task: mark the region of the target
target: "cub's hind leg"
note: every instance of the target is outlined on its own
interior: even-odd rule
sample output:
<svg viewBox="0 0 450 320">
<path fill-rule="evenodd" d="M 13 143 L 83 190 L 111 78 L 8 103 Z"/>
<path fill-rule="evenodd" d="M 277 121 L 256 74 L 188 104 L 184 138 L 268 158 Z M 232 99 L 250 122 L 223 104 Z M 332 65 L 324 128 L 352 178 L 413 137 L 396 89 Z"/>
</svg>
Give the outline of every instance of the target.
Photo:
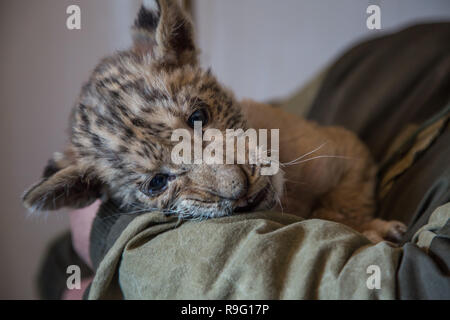
<svg viewBox="0 0 450 320">
<path fill-rule="evenodd" d="M 374 217 L 376 209 L 375 193 L 377 168 L 371 159 L 369 152 L 361 142 L 354 137 L 355 143 L 348 148 L 338 151 L 349 159 L 341 161 L 340 179 L 338 183 L 326 193 L 319 198 L 313 211 L 312 218 L 316 218 L 325 219 L 342 223 L 362 233 L 375 243 L 386 240 L 397 243 L 401 241 L 403 235 L 406 231 L 406 227 L 402 222 L 396 221 L 387 221 L 380 219 Z"/>
</svg>

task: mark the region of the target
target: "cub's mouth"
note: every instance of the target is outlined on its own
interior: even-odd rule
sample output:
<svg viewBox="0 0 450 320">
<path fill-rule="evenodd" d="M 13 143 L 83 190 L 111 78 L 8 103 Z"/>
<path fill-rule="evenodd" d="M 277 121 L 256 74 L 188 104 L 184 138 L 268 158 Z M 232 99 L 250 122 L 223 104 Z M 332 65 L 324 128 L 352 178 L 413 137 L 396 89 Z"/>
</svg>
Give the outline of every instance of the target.
<svg viewBox="0 0 450 320">
<path fill-rule="evenodd" d="M 233 211 L 237 213 L 250 212 L 258 208 L 259 205 L 269 198 L 269 197 L 271 193 L 270 185 L 268 184 L 259 191 L 254 194 L 251 196 L 241 200 L 237 203 L 237 205 Z"/>
</svg>

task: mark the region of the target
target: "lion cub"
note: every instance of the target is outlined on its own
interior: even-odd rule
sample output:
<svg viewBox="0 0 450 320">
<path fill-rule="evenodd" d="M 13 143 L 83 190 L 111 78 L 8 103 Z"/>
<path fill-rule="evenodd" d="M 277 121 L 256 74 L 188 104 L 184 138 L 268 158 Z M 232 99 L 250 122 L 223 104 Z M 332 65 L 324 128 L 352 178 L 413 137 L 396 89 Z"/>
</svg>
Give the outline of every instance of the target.
<svg viewBox="0 0 450 320">
<path fill-rule="evenodd" d="M 71 117 L 71 132 L 69 145 L 64 153 L 56 153 L 45 169 L 43 179 L 28 190 L 23 197 L 24 205 L 31 210 L 54 210 L 64 206 L 73 207 L 87 206 L 98 198 L 112 199 L 136 213 L 155 210 L 185 218 L 213 218 L 243 212 L 271 209 L 278 204 L 281 210 L 307 218 L 319 218 L 342 222 L 364 233 L 375 242 L 384 239 L 399 241 L 406 227 L 399 222 L 373 219 L 375 178 L 376 168 L 367 149 L 353 134 L 341 128 L 323 127 L 262 104 L 250 101 L 237 102 L 232 93 L 222 87 L 210 72 L 202 70 L 198 64 L 191 23 L 175 1 L 145 1 L 138 14 L 134 29 L 134 45 L 130 50 L 117 53 L 101 61 L 82 90 Z M 280 129 L 280 143 L 279 158 L 282 169 L 274 176 L 261 175 L 261 165 L 239 164 L 176 164 L 170 159 L 174 144 L 170 137 L 175 129 L 193 130 L 195 122 L 200 122 L 203 128 L 213 128 L 223 133 L 228 129 Z"/>
</svg>

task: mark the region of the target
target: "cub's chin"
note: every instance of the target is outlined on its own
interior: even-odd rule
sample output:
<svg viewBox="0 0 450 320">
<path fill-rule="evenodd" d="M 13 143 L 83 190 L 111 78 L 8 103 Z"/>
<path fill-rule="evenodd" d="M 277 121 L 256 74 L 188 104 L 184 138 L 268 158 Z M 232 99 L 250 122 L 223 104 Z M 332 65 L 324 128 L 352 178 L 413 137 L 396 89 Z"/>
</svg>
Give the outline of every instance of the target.
<svg viewBox="0 0 450 320">
<path fill-rule="evenodd" d="M 182 200 L 177 207 L 176 214 L 181 218 L 191 220 L 200 220 L 223 217 L 231 215 L 235 213 L 246 213 L 269 210 L 275 207 L 280 201 L 283 190 L 283 174 L 280 170 L 275 176 L 261 176 L 257 183 L 251 186 L 252 191 L 240 200 L 221 199 L 215 202 L 204 199 L 196 199 L 190 198 Z"/>
</svg>

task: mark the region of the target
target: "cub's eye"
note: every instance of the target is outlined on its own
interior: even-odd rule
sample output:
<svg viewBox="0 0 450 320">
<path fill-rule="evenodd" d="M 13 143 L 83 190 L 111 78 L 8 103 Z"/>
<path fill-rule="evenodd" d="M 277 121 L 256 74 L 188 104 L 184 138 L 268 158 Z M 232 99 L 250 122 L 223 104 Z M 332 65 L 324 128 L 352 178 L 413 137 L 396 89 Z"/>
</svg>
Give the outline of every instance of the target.
<svg viewBox="0 0 450 320">
<path fill-rule="evenodd" d="M 168 182 L 169 178 L 168 175 L 162 174 L 157 174 L 148 182 L 143 184 L 141 188 L 141 191 L 145 194 L 149 196 L 154 196 L 162 192 L 166 189 Z"/>
<path fill-rule="evenodd" d="M 203 127 L 204 126 L 207 125 L 208 121 L 208 114 L 206 110 L 204 109 L 199 109 L 192 113 L 192 114 L 189 118 L 187 124 L 192 128 L 194 128 L 194 123 L 197 121 L 201 122 Z"/>
</svg>

